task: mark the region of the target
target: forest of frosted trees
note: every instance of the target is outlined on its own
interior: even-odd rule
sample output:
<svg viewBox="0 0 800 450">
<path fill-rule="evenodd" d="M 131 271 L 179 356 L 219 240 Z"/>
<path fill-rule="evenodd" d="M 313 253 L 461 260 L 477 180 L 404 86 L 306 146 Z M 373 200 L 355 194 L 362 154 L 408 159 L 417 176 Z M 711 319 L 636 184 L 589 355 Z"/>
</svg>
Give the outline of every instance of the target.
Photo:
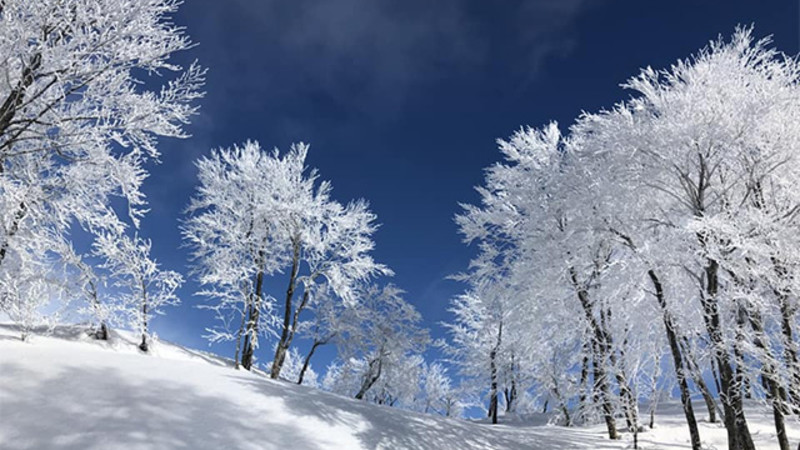
<svg viewBox="0 0 800 450">
<path fill-rule="evenodd" d="M 725 423 L 730 449 L 754 449 L 743 407 L 744 398 L 759 399 L 771 408 L 781 450 L 789 450 L 785 427 L 796 426 L 800 405 L 800 371 L 797 342 L 798 274 L 800 267 L 800 191 L 796 185 L 800 171 L 800 63 L 771 48 L 769 39 L 755 40 L 750 28 L 741 28 L 728 40 L 718 39 L 692 57 L 663 70 L 645 69 L 623 85 L 632 93 L 630 99 L 596 113 L 584 113 L 564 132 L 554 122 L 539 129 L 525 128 L 499 143 L 503 161 L 487 169 L 480 205 L 466 205 L 457 220 L 466 241 L 478 243 L 479 253 L 463 276 L 471 288 L 453 302 L 452 356 L 477 389 L 488 390 L 489 414 L 495 422 L 501 402 L 509 412 L 529 402 L 553 408 L 565 425 L 604 420 L 610 439 L 618 439 L 619 420 L 633 433 L 652 423 L 654 407 L 663 395 L 679 390 L 694 450 L 701 448 L 697 416 Z M 707 408 L 698 411 L 689 399 L 701 396 Z"/>
<path fill-rule="evenodd" d="M 0 312 L 17 326 L 22 338 L 65 321 L 81 322 L 95 339 L 109 339 L 114 328 L 133 329 L 143 354 L 152 346 L 151 320 L 179 302 L 177 291 L 189 277 L 201 288 L 190 301 L 214 318 L 216 326 L 196 332 L 229 348 L 234 367 L 380 404 L 455 417 L 477 407 L 495 424 L 501 415 L 547 413 L 561 426 L 604 422 L 610 439 L 654 427 L 657 403 L 672 396 L 680 397 L 693 450 L 702 448 L 698 420 L 723 423 L 731 450 L 754 450 L 743 404 L 758 401 L 772 412 L 780 450 L 791 449 L 785 430 L 800 419 L 800 367 L 797 338 L 800 254 L 800 62 L 754 37 L 752 28 L 742 28 L 663 70 L 646 68 L 623 84 L 630 97 L 599 112 L 584 112 L 566 129 L 553 122 L 537 128 L 525 127 L 498 141 L 500 161 L 486 169 L 478 205 L 464 204 L 455 224 L 476 256 L 456 278 L 467 288 L 451 301 L 446 339 L 432 339 L 418 311 L 391 280 L 392 269 L 373 258 L 378 219 L 364 199 L 337 201 L 331 182 L 305 162 L 311 146 L 298 142 L 286 150 L 267 150 L 254 140 L 208 151 L 196 161 L 197 184 L 178 226 L 191 256 L 184 274 L 162 267 L 150 254 L 159 243 L 141 236 L 139 227 L 150 207 L 142 190 L 162 139 L 190 139 L 187 128 L 202 102 L 206 70 L 200 65 L 178 66 L 170 58 L 194 47 L 184 29 L 170 22 L 179 0 L 4 0 L 0 8 Z M 321 371 L 313 365 L 321 347 L 335 351 L 334 361 Z M 432 346 L 444 359 L 425 358 Z"/>
</svg>

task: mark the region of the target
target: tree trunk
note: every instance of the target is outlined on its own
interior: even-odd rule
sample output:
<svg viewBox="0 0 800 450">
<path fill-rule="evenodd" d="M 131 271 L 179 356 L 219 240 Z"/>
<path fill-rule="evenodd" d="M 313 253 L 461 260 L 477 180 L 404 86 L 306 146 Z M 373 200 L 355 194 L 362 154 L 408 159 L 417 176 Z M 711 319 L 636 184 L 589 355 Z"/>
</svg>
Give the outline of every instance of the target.
<svg viewBox="0 0 800 450">
<path fill-rule="evenodd" d="M 354 398 L 359 400 L 363 399 L 364 396 L 369 390 L 379 379 L 382 373 L 383 352 L 383 348 L 380 349 L 380 355 L 377 360 L 370 361 L 369 365 L 370 371 L 364 381 L 363 381 L 359 391 Z M 373 371 L 373 367 L 377 364 L 377 370 Z"/>
<path fill-rule="evenodd" d="M 554 384 L 553 390 L 553 394 L 564 417 L 565 422 L 565 426 L 570 427 L 572 426 L 572 419 L 566 402 L 561 395 L 560 391 L 558 388 L 558 384 L 554 376 L 553 378 Z M 545 411 L 542 413 L 546 412 L 546 402 L 545 407 Z"/>
<path fill-rule="evenodd" d="M 148 352 L 149 346 L 147 340 L 148 320 L 147 322 L 148 306 L 147 291 L 143 279 L 140 283 L 142 291 L 142 340 L 139 346 L 140 350 L 144 352 Z"/>
<path fill-rule="evenodd" d="M 720 374 L 721 392 L 724 414 L 724 422 L 727 433 L 729 450 L 755 450 L 747 422 L 743 410 L 742 394 L 740 387 L 736 381 L 736 376 L 723 340 L 717 301 L 717 297 L 719 286 L 718 272 L 719 268 L 717 261 L 709 258 L 705 267 L 706 285 L 705 295 L 701 297 L 708 333 L 716 353 L 715 357 Z"/>
<path fill-rule="evenodd" d="M 787 294 L 777 291 L 781 315 L 781 328 L 784 352 L 783 350 L 784 362 L 788 368 L 789 378 L 789 384 L 788 393 L 791 400 L 793 412 L 800 415 L 800 363 L 798 359 L 797 345 L 794 341 L 792 325 L 794 318 L 794 313 L 791 308 Z"/>
<path fill-rule="evenodd" d="M 733 346 L 733 350 L 735 365 L 736 384 L 739 385 L 745 399 L 752 399 L 752 390 L 747 375 L 744 370 L 745 365 L 744 356 L 742 350 L 742 344 L 744 340 L 744 329 L 746 322 L 746 318 L 747 314 L 743 306 L 737 302 L 736 321 L 736 326 L 735 341 Z"/>
<path fill-rule="evenodd" d="M 620 438 L 617 431 L 613 408 L 611 404 L 610 392 L 605 370 L 605 360 L 600 344 L 594 344 L 594 356 L 592 360 L 593 367 L 595 402 L 600 403 L 609 436 L 609 439 L 616 440 Z"/>
<path fill-rule="evenodd" d="M 238 370 L 240 366 L 241 343 L 245 325 L 248 312 L 246 307 L 246 310 L 242 312 L 242 319 L 239 328 L 237 332 L 235 344 L 235 355 L 234 359 L 235 367 Z"/>
<path fill-rule="evenodd" d="M 717 419 L 716 415 L 717 411 L 717 405 L 704 380 L 701 373 L 694 371 L 693 376 L 695 384 L 700 391 L 706 405 L 709 423 L 717 423 Z"/>
<path fill-rule="evenodd" d="M 512 353 L 511 360 L 511 380 L 510 382 L 511 386 L 505 390 L 506 407 L 505 409 L 507 413 L 513 412 L 513 410 L 517 396 L 516 380 L 514 364 L 514 356 Z"/>
<path fill-rule="evenodd" d="M 10 240 L 19 230 L 19 226 L 27 212 L 27 207 L 24 202 L 20 202 L 19 207 L 9 228 L 4 238 L 2 245 L 0 245 L 0 266 L 5 258 L 10 244 Z"/>
<path fill-rule="evenodd" d="M 324 344 L 322 341 L 317 341 L 315 340 L 309 352 L 304 359 L 303 365 L 299 374 L 297 384 L 300 385 L 302 384 L 304 379 L 304 375 L 308 368 L 310 364 L 310 360 L 318 347 Z"/>
<path fill-rule="evenodd" d="M 299 268 L 300 246 L 299 238 L 295 237 L 292 240 L 293 253 L 289 284 L 286 294 L 284 312 L 284 320 L 282 329 L 280 339 L 276 347 L 276 351 L 274 356 L 270 373 L 270 378 L 275 379 L 279 377 L 292 337 L 293 333 L 291 329 L 292 309 L 292 303 L 294 294 L 296 287 L 296 281 Z M 306 290 L 306 297 L 308 293 Z"/>
<path fill-rule="evenodd" d="M 109 332 L 107 324 L 103 321 L 102 320 L 99 327 L 94 334 L 95 339 L 99 340 L 103 340 L 107 341 L 109 337 Z"/>
<path fill-rule="evenodd" d="M 10 91 L 8 96 L 0 107 L 0 138 L 5 138 L 9 127 L 23 102 L 27 89 L 33 84 L 37 77 L 36 73 L 41 66 L 42 60 L 42 54 L 38 52 L 31 57 L 31 61 L 26 65 L 24 65 L 22 75 L 17 85 Z M 3 242 L 0 246 L 0 264 L 1 266 L 6 257 L 9 246 L 9 239 L 17 233 L 21 222 L 27 213 L 27 208 L 24 201 L 19 203 L 19 210 L 14 214 L 14 218 L 7 232 Z M 10 136 L 2 142 L 3 147 L 8 147 L 19 136 L 19 132 L 14 136 Z M 0 173 L 4 172 L 5 161 L 0 158 Z"/>
<path fill-rule="evenodd" d="M 250 304 L 249 316 L 245 332 L 242 354 L 242 367 L 247 370 L 251 370 L 254 354 L 255 347 L 257 346 L 258 332 L 258 325 L 261 307 L 264 274 L 263 270 L 259 270 L 256 276 L 256 282 L 255 291 L 252 296 Z M 260 252 L 259 267 L 263 262 L 263 251 Z"/>
<path fill-rule="evenodd" d="M 714 381 L 716 390 L 719 395 L 722 391 L 719 373 L 717 369 L 715 357 L 710 360 L 710 366 L 712 374 L 712 377 Z"/>
<path fill-rule="evenodd" d="M 786 431 L 784 415 L 787 411 L 784 405 L 784 399 L 786 395 L 778 380 L 776 373 L 773 355 L 766 341 L 766 334 L 764 330 L 762 318 L 758 311 L 753 311 L 748 315 L 750 324 L 755 334 L 754 345 L 764 353 L 764 360 L 761 370 L 761 379 L 767 395 L 767 400 L 772 404 L 774 424 L 776 429 L 776 436 L 779 443 L 780 450 L 790 450 L 788 438 Z"/>
<path fill-rule="evenodd" d="M 592 360 L 593 366 L 595 400 L 601 403 L 604 417 L 610 439 L 614 440 L 619 439 L 610 396 L 610 391 L 607 378 L 605 365 L 608 352 L 607 345 L 607 338 L 603 333 L 594 316 L 592 310 L 592 305 L 589 299 L 588 292 L 585 287 L 578 282 L 576 270 L 572 266 L 569 270 L 572 283 L 584 312 L 587 321 L 593 334 L 594 338 L 592 342 L 593 356 Z"/>
<path fill-rule="evenodd" d="M 498 391 L 497 368 L 497 354 L 501 345 L 502 337 L 502 322 L 500 322 L 498 329 L 498 334 L 496 343 L 490 353 L 490 375 L 491 379 L 490 388 L 490 399 L 488 415 L 491 419 L 491 424 L 497 424 L 498 420 Z"/>
<path fill-rule="evenodd" d="M 36 72 L 41 67 L 42 59 L 42 54 L 38 52 L 33 55 L 29 64 L 23 66 L 23 70 L 22 75 L 16 87 L 12 89 L 8 96 L 0 107 L 0 137 L 4 137 L 19 108 L 22 104 L 27 90 L 37 78 Z"/>
<path fill-rule="evenodd" d="M 780 389 L 779 385 L 775 379 L 773 374 L 771 374 L 772 368 L 762 368 L 762 382 L 767 392 L 767 398 L 772 404 L 774 424 L 776 429 L 776 436 L 779 444 L 780 450 L 790 450 L 788 438 L 786 433 L 785 418 L 785 409 L 780 398 Z"/>
<path fill-rule="evenodd" d="M 648 274 L 655 291 L 656 298 L 662 311 L 662 317 L 673 360 L 674 367 L 681 394 L 681 401 L 689 430 L 692 450 L 701 450 L 701 442 L 698 428 L 691 400 L 691 396 L 686 378 L 683 360 L 674 322 L 668 308 L 664 294 L 663 287 L 659 278 L 653 269 L 649 269 Z M 653 413 L 651 410 L 651 429 L 653 422 Z"/>
<path fill-rule="evenodd" d="M 95 318 L 101 317 L 100 308 L 100 304 L 97 292 L 96 283 L 90 279 L 88 283 L 89 285 L 89 290 L 88 295 L 90 296 L 93 313 Z M 105 321 L 101 319 L 99 325 L 94 330 L 92 334 L 93 337 L 98 340 L 103 340 L 107 341 L 109 337 L 108 327 Z M 84 270 L 91 270 L 87 268 Z"/>
<path fill-rule="evenodd" d="M 716 423 L 717 419 L 716 415 L 717 411 L 717 405 L 709 389 L 702 376 L 702 372 L 691 349 L 690 343 L 686 337 L 683 337 L 683 346 L 686 357 L 686 362 L 690 373 L 695 384 L 700 391 L 706 405 L 708 411 L 710 423 Z"/>
<path fill-rule="evenodd" d="M 579 396 L 578 411 L 580 420 L 586 410 L 586 401 L 588 388 L 587 387 L 589 372 L 589 355 L 590 351 L 584 342 L 583 347 L 584 355 L 582 361 L 581 371 L 579 384 L 581 391 Z"/>
<path fill-rule="evenodd" d="M 565 419 L 565 426 L 569 427 L 573 426 L 571 417 L 566 402 L 561 401 L 563 402 L 560 402 L 560 407 Z"/>
<path fill-rule="evenodd" d="M 601 309 L 601 325 L 606 345 L 611 370 L 614 371 L 615 380 L 617 381 L 622 399 L 622 404 L 628 430 L 633 430 L 638 427 L 638 405 L 633 395 L 629 385 L 622 365 L 624 364 L 624 352 L 620 346 L 620 361 L 617 360 L 616 353 L 613 349 L 613 338 L 607 326 L 606 316 L 610 317 L 611 311 L 604 315 Z"/>
</svg>

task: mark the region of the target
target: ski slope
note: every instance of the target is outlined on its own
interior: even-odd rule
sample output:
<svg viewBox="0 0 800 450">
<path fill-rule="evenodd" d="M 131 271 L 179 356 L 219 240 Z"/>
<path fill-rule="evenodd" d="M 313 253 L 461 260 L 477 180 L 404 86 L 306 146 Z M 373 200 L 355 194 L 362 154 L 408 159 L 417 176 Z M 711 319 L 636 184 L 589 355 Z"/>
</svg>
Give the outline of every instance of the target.
<svg viewBox="0 0 800 450">
<path fill-rule="evenodd" d="M 208 354 L 156 341 L 149 355 L 136 350 L 136 341 L 131 334 L 114 332 L 110 343 L 93 341 L 74 326 L 57 328 L 52 336 L 34 335 L 29 342 L 21 342 L 12 326 L 0 326 L 0 448 L 8 450 L 73 449 L 289 449 L 293 450 L 346 449 L 476 450 L 481 449 L 631 449 L 630 434 L 615 443 L 604 438 L 602 426 L 578 428 L 516 424 L 491 425 L 432 416 L 368 404 L 302 386 L 269 380 L 258 374 L 233 370 L 225 360 Z M 640 434 L 640 448 L 687 448 L 688 435 L 677 405 L 669 405 L 657 417 L 657 428 Z M 750 414 L 758 449 L 777 448 L 769 416 L 760 408 Z M 701 435 L 708 448 L 725 448 L 725 433 L 721 425 L 702 423 Z M 794 446 L 800 438 L 800 428 L 794 418 L 788 425 Z"/>
</svg>

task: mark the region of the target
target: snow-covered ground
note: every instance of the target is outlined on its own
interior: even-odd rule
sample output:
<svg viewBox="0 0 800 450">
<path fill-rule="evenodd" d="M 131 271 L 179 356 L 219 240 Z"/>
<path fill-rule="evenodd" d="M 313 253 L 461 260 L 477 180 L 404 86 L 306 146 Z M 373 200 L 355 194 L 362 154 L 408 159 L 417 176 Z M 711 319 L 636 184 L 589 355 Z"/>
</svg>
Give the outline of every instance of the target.
<svg viewBox="0 0 800 450">
<path fill-rule="evenodd" d="M 221 358 L 161 342 L 154 343 L 151 355 L 140 354 L 131 335 L 115 333 L 111 343 L 94 342 L 75 328 L 58 328 L 53 336 L 35 336 L 23 344 L 12 327 L 0 325 L 0 449 L 283 449 L 300 450 L 323 449 L 403 449 L 426 450 L 529 449 L 610 449 L 631 448 L 631 436 L 625 433 L 623 441 L 613 442 L 603 438 L 603 426 L 573 429 L 553 426 L 528 426 L 520 424 L 489 425 L 430 416 L 364 403 L 305 387 L 269 380 L 259 375 L 234 370 Z M 688 448 L 688 435 L 678 407 L 668 404 L 657 414 L 656 429 L 640 434 L 641 449 Z M 749 412 L 758 449 L 776 448 L 770 417 L 763 409 L 753 407 Z M 725 448 L 725 433 L 721 425 L 701 423 L 701 436 L 708 448 Z M 788 430 L 794 446 L 800 438 L 800 426 L 792 418 Z"/>
</svg>

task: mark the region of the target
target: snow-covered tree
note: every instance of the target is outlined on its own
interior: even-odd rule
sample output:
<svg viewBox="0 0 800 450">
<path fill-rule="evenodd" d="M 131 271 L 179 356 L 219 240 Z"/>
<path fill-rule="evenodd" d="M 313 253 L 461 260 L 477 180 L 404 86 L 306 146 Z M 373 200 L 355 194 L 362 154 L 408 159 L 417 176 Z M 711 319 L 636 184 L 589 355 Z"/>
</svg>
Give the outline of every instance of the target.
<svg viewBox="0 0 800 450">
<path fill-rule="evenodd" d="M 638 397 L 652 388 L 662 355 L 670 355 L 695 450 L 701 443 L 690 400 L 690 379 L 704 398 L 712 421 L 717 405 L 704 381 L 710 371 L 718 381 L 730 449 L 753 449 L 742 405 L 743 391 L 761 386 L 774 415 L 779 445 L 788 449 L 784 421 L 797 397 L 792 394 L 797 378 L 795 277 L 797 248 L 797 158 L 794 151 L 800 140 L 797 61 L 768 48 L 769 40 L 753 41 L 750 29 L 738 29 L 730 41 L 716 40 L 694 57 L 661 72 L 648 68 L 625 84 L 637 95 L 607 111 L 582 115 L 564 136 L 554 123 L 540 129 L 523 129 L 499 145 L 505 161 L 488 168 L 480 206 L 467 206 L 458 221 L 466 240 L 479 242 L 479 253 L 468 270 L 472 302 L 457 301 L 453 340 L 462 364 L 487 348 L 476 345 L 479 327 L 501 311 L 514 311 L 503 323 L 503 335 L 520 333 L 545 348 L 572 349 L 579 361 L 555 361 L 565 367 L 552 373 L 579 373 L 579 380 L 561 379 L 548 383 L 547 364 L 531 364 L 537 390 L 570 384 L 579 395 L 577 405 L 589 405 L 605 419 L 610 437 L 617 437 L 615 417 L 622 414 L 631 430 L 639 430 Z M 534 361 L 547 361 L 541 351 L 521 351 Z"/>
<path fill-rule="evenodd" d="M 799 167 L 794 150 L 800 140 L 797 62 L 767 47 L 769 40 L 753 41 L 750 29 L 739 29 L 730 41 L 716 40 L 693 59 L 680 62 L 665 72 L 647 69 L 626 84 L 639 94 L 633 100 L 599 116 L 588 117 L 590 137 L 605 135 L 605 143 L 593 149 L 623 159 L 640 173 L 632 181 L 642 197 L 650 199 L 638 218 L 663 236 L 671 234 L 678 244 L 660 246 L 659 262 L 681 267 L 690 277 L 670 277 L 669 283 L 686 283 L 685 291 L 702 292 L 692 309 L 680 312 L 702 317 L 701 333 L 719 373 L 723 409 L 730 449 L 752 449 L 753 445 L 742 407 L 742 388 L 761 376 L 774 411 L 780 447 L 788 448 L 782 417 L 786 409 L 782 399 L 792 362 L 791 354 L 784 354 L 785 365 L 771 348 L 792 348 L 791 332 L 767 333 L 770 322 L 778 329 L 796 326 L 796 317 L 792 317 L 787 280 L 797 244 L 796 228 L 797 191 L 793 186 Z M 746 363 L 749 358 L 761 362 L 759 371 Z M 641 245 L 656 247 L 652 234 Z M 673 254 L 663 251 L 681 249 Z"/>
<path fill-rule="evenodd" d="M 92 233 L 120 233 L 125 227 L 111 200 L 118 198 L 135 226 L 145 211 L 145 200 L 140 188 L 146 175 L 145 162 L 158 159 L 157 137 L 187 137 L 184 126 L 196 111 L 195 100 L 201 97 L 205 71 L 195 64 L 185 69 L 170 61 L 172 54 L 192 47 L 183 29 L 170 20 L 180 1 L 99 0 L 90 2 L 79 0 L 4 0 L 0 5 L 0 125 L 0 279 L 30 279 L 17 272 L 38 265 L 60 265 L 58 250 L 70 247 L 64 244 L 69 229 L 78 226 Z M 0 295 L 16 295 L 18 285 Z M 40 295 L 17 300 L 39 302 Z M 34 273 L 48 273 L 37 269 Z"/>
<path fill-rule="evenodd" d="M 318 376 L 315 371 L 303 356 L 296 347 L 292 347 L 287 354 L 282 372 L 281 379 L 303 385 L 319 387 Z"/>
<path fill-rule="evenodd" d="M 141 341 L 139 348 L 143 351 L 148 351 L 148 328 L 154 316 L 163 313 L 163 307 L 178 304 L 179 300 L 175 292 L 183 283 L 183 278 L 178 272 L 161 270 L 158 263 L 150 257 L 151 241 L 142 239 L 137 234 L 133 238 L 123 235 L 104 234 L 98 237 L 94 245 L 94 253 L 103 260 L 100 267 L 107 271 L 115 289 L 113 295 L 120 313 L 126 320 L 127 324 L 140 333 Z"/>
<path fill-rule="evenodd" d="M 419 366 L 422 361 L 418 359 L 429 343 L 428 332 L 420 327 L 421 316 L 414 307 L 402 298 L 403 291 L 391 284 L 381 287 L 373 284 L 359 290 L 357 297 L 360 328 L 357 332 L 352 334 L 347 339 L 337 341 L 340 359 L 344 362 L 338 369 L 340 377 L 351 379 L 348 372 L 356 372 L 358 383 L 337 383 L 341 386 L 350 386 L 356 389 L 346 393 L 358 399 L 371 398 L 378 402 L 386 403 L 388 399 L 403 399 L 409 402 L 415 395 L 419 385 L 420 375 L 414 367 Z"/>
<path fill-rule="evenodd" d="M 421 394 L 418 400 L 419 405 L 419 409 L 426 413 L 433 413 L 442 415 L 448 417 L 453 417 L 460 418 L 463 413 L 464 405 L 461 399 L 461 395 L 457 388 L 453 385 L 453 381 L 449 375 L 447 370 L 441 363 L 435 362 L 433 363 L 424 365 L 421 376 Z"/>
<path fill-rule="evenodd" d="M 308 320 L 302 321 L 298 327 L 298 332 L 312 342 L 304 358 L 297 380 L 298 385 L 303 383 L 306 370 L 310 365 L 310 361 L 320 347 L 347 341 L 352 336 L 357 336 L 360 329 L 362 315 L 359 311 L 359 303 L 333 301 L 328 297 L 330 291 L 319 285 L 314 302 L 308 307 L 313 316 Z"/>
<path fill-rule="evenodd" d="M 371 236 L 376 229 L 375 216 L 362 199 L 344 205 L 330 198 L 331 184 L 318 181 L 317 172 L 304 165 L 309 147 L 303 143 L 292 145 L 288 153 L 264 152 L 256 142 L 248 142 L 242 146 L 214 151 L 211 156 L 198 161 L 200 185 L 189 207 L 190 215 L 183 228 L 185 237 L 194 250 L 195 272 L 203 285 L 209 287 L 201 293 L 215 300 L 212 307 L 223 320 L 223 330 L 212 333 L 214 339 L 235 339 L 238 343 L 242 339 L 242 365 L 248 369 L 252 363 L 253 351 L 258 344 L 259 330 L 275 332 L 279 337 L 270 375 L 277 378 L 300 323 L 301 314 L 317 301 L 353 302 L 355 288 L 375 275 L 391 273 L 386 267 L 375 262 L 369 254 L 374 246 Z M 288 286 L 282 302 L 264 293 L 264 278 L 288 272 Z M 230 330 L 231 325 L 240 327 L 238 331 Z"/>
<path fill-rule="evenodd" d="M 332 292 L 331 296 L 321 297 L 352 303 L 356 301 L 355 297 L 360 286 L 378 275 L 392 275 L 391 271 L 385 266 L 375 262 L 369 254 L 374 246 L 371 235 L 376 231 L 375 216 L 368 208 L 368 204 L 362 199 L 343 205 L 329 198 L 330 184 L 323 182 L 313 197 L 308 196 L 309 209 L 297 211 L 298 199 L 289 200 L 288 219 L 283 230 L 291 248 L 290 276 L 283 309 L 283 320 L 280 336 L 271 371 L 271 377 L 276 378 L 280 373 L 285 353 L 289 348 L 297 331 L 302 311 L 315 301 L 314 294 L 320 284 Z M 301 297 L 299 303 L 293 305 L 295 294 Z M 307 180 L 313 182 L 314 176 Z"/>
<path fill-rule="evenodd" d="M 240 361 L 247 370 L 252 366 L 254 349 L 258 347 L 260 333 L 271 332 L 277 320 L 273 313 L 274 301 L 264 290 L 264 280 L 280 270 L 286 261 L 285 248 L 275 230 L 275 226 L 278 199 L 272 195 L 289 189 L 285 185 L 292 170 L 298 166 L 296 151 L 281 158 L 277 153 L 267 154 L 254 142 L 247 142 L 243 146 L 212 151 L 211 156 L 197 160 L 199 184 L 188 209 L 190 215 L 183 227 L 184 238 L 193 248 L 194 273 L 204 288 L 200 293 L 213 301 L 207 307 L 214 310 L 221 322 L 220 327 L 210 330 L 210 340 L 236 340 L 236 364 Z M 285 177 L 280 176 L 282 169 Z"/>
<path fill-rule="evenodd" d="M 0 311 L 19 327 L 20 337 L 23 341 L 27 339 L 35 328 L 40 327 L 50 329 L 58 322 L 59 314 L 48 311 L 52 303 L 57 303 L 65 297 L 65 292 L 53 265 L 47 264 L 37 260 L 23 260 L 13 273 L 0 272 Z"/>
<path fill-rule="evenodd" d="M 82 300 L 79 304 L 78 313 L 89 318 L 90 324 L 89 334 L 100 340 L 109 340 L 109 325 L 117 318 L 118 306 L 109 301 L 104 301 L 102 290 L 105 286 L 105 279 L 101 270 L 88 262 L 84 257 L 76 252 L 71 247 L 62 252 L 62 257 L 70 268 L 74 268 L 74 272 L 69 278 L 73 279 L 71 291 Z"/>
<path fill-rule="evenodd" d="M 502 299 L 495 296 L 491 285 L 478 290 L 468 292 L 455 298 L 452 303 L 451 311 L 455 316 L 455 322 L 446 325 L 451 333 L 452 344 L 446 347 L 447 352 L 460 369 L 461 376 L 465 378 L 465 382 L 473 385 L 477 389 L 482 390 L 485 385 L 489 387 L 489 405 L 486 412 L 494 424 L 497 420 L 501 392 L 506 386 L 501 383 L 502 377 L 501 372 L 510 360 L 504 346 L 504 331 L 508 332 L 508 315 L 503 313 Z"/>
</svg>

